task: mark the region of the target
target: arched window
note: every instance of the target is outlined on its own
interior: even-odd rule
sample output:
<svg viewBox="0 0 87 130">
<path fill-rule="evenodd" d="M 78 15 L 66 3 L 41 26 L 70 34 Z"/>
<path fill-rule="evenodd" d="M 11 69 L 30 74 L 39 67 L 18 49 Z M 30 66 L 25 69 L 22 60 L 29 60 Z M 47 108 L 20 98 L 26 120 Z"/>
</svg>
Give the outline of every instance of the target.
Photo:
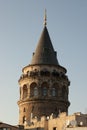
<svg viewBox="0 0 87 130">
<path fill-rule="evenodd" d="M 27 97 L 28 90 L 27 89 L 27 85 L 24 85 L 23 88 L 23 99 Z"/>
<path fill-rule="evenodd" d="M 38 92 L 37 85 L 35 82 L 32 82 L 30 86 L 30 97 L 37 96 Z"/>
<path fill-rule="evenodd" d="M 26 112 L 26 108 L 24 106 L 23 112 Z"/>
<path fill-rule="evenodd" d="M 48 94 L 48 91 L 49 87 L 47 82 L 43 82 L 45 83 L 42 83 L 41 87 L 42 91 L 42 95 L 45 96 L 49 95 Z"/>
<path fill-rule="evenodd" d="M 34 96 L 37 96 L 38 94 L 38 88 L 36 87 L 34 87 Z"/>
<path fill-rule="evenodd" d="M 25 115 L 24 117 L 23 115 L 23 125 L 25 123 L 26 119 Z"/>
<path fill-rule="evenodd" d="M 53 97 L 58 96 L 58 84 L 56 83 L 54 83 L 52 89 L 52 95 Z"/>
<path fill-rule="evenodd" d="M 43 96 L 46 96 L 47 94 L 47 88 L 45 87 L 43 87 Z"/>
<path fill-rule="evenodd" d="M 56 88 L 52 88 L 52 96 L 55 97 L 56 95 Z"/>
</svg>

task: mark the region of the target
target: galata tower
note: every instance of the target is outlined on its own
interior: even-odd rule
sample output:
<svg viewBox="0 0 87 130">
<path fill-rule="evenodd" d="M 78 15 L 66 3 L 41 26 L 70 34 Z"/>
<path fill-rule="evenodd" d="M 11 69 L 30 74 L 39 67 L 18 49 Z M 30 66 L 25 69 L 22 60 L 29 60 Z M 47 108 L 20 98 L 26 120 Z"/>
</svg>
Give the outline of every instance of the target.
<svg viewBox="0 0 87 130">
<path fill-rule="evenodd" d="M 33 54 L 31 63 L 23 68 L 22 70 L 22 74 L 20 77 L 19 81 L 18 81 L 20 89 L 20 97 L 18 102 L 19 110 L 19 125 L 23 125 L 25 121 L 29 122 L 31 118 L 35 118 L 35 117 L 39 118 L 42 116 L 47 116 L 47 117 L 53 114 L 57 117 L 60 112 L 66 112 L 68 115 L 68 108 L 70 104 L 69 100 L 68 99 L 69 91 L 69 87 L 70 83 L 68 78 L 66 74 L 67 70 L 59 64 L 58 60 L 57 59 L 57 53 L 54 49 L 48 32 L 47 25 L 46 15 L 45 13 L 44 22 L 44 27 L 38 43 L 35 51 Z"/>
</svg>

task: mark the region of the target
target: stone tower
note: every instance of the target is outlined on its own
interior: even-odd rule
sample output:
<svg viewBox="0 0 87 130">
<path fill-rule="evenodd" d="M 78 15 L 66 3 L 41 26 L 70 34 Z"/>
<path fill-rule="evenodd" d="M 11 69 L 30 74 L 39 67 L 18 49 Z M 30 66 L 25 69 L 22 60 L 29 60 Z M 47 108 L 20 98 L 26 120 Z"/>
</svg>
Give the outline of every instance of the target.
<svg viewBox="0 0 87 130">
<path fill-rule="evenodd" d="M 68 115 L 68 108 L 70 104 L 68 98 L 69 90 L 68 86 L 69 88 L 70 83 L 67 76 L 66 75 L 67 70 L 59 64 L 58 60 L 57 59 L 57 53 L 54 49 L 49 35 L 46 23 L 46 15 L 45 13 L 44 26 L 44 27 L 40 38 L 35 51 L 33 54 L 32 60 L 30 64 L 24 67 L 22 71 L 22 74 L 18 82 L 19 82 L 20 90 L 20 98 L 18 102 L 19 110 L 19 124 L 22 125 L 23 125 L 25 121 L 25 119 L 28 123 L 33 116 L 33 118 L 35 117 L 39 118 L 42 116 L 50 116 L 51 114 L 55 114 L 55 116 L 58 116 L 59 112 L 66 112 Z"/>
</svg>

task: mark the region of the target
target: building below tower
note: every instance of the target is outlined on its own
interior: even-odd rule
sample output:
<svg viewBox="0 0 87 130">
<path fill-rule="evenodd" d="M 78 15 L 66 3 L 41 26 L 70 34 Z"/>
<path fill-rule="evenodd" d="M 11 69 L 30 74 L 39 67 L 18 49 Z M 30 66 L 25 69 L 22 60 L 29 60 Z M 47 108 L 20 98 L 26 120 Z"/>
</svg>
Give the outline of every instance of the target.
<svg viewBox="0 0 87 130">
<path fill-rule="evenodd" d="M 32 130 L 38 130 L 36 129 L 41 130 L 87 130 L 87 114 L 83 114 L 79 112 L 75 113 L 72 115 L 66 116 L 68 115 L 64 112 L 65 113 L 61 113 L 57 116 L 59 117 L 55 117 L 55 115 L 53 115 L 53 114 L 48 117 L 41 117 L 41 119 L 36 118 L 32 118 L 31 121 L 32 122 L 25 122 L 25 129 Z"/>
</svg>

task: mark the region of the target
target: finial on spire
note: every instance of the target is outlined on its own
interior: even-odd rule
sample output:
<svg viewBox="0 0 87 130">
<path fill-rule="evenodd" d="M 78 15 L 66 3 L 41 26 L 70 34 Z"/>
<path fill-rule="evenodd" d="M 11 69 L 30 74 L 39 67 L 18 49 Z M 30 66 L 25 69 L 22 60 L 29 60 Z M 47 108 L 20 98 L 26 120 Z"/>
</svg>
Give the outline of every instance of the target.
<svg viewBox="0 0 87 130">
<path fill-rule="evenodd" d="M 46 10 L 45 8 L 44 19 L 44 26 L 48 25 L 47 24 L 47 19 Z"/>
</svg>

